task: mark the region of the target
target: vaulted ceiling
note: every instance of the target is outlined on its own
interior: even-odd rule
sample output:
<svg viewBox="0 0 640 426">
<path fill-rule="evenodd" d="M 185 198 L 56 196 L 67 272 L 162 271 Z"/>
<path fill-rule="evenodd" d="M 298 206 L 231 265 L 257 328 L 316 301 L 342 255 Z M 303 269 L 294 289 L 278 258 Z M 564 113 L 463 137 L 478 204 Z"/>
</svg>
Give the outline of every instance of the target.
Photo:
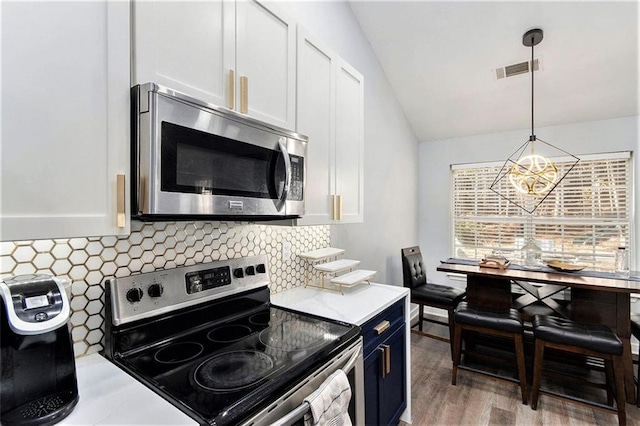
<svg viewBox="0 0 640 426">
<path fill-rule="evenodd" d="M 350 0 L 351 7 L 378 58 L 419 141 L 431 141 L 463 136 L 529 128 L 531 123 L 531 75 L 527 73 L 497 80 L 495 68 L 531 59 L 531 48 L 522 45 L 522 36 L 527 30 L 538 27 L 544 30 L 544 39 L 535 49 L 535 57 L 541 61 L 541 70 L 535 72 L 535 127 L 606 119 L 640 114 L 638 84 L 639 74 L 638 1 L 569 1 L 565 2 L 531 1 L 382 1 Z"/>
</svg>

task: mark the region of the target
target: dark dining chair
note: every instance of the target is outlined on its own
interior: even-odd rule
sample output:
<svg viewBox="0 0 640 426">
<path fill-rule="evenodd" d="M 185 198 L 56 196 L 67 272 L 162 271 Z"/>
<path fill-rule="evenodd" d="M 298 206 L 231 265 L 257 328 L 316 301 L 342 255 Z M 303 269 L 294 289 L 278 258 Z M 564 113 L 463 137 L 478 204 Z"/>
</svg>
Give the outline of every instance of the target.
<svg viewBox="0 0 640 426">
<path fill-rule="evenodd" d="M 524 328 L 520 314 L 516 309 L 510 308 L 503 309 L 475 306 L 465 302 L 461 302 L 456 309 L 454 318 L 455 324 L 453 344 L 453 352 L 452 385 L 456 385 L 458 368 L 464 368 L 460 366 L 462 349 L 463 332 L 467 331 L 509 339 L 514 342 L 517 372 L 521 393 L 522 403 L 526 405 L 528 400 L 523 338 Z M 465 368 L 480 373 L 489 374 L 473 368 Z M 469 350 L 465 346 L 465 351 Z"/>
<path fill-rule="evenodd" d="M 431 283 L 427 281 L 426 271 L 419 247 L 418 246 L 401 249 L 403 272 L 403 278 L 404 286 L 410 289 L 411 302 L 419 305 L 418 333 L 424 336 L 447 342 L 452 346 L 454 329 L 453 320 L 454 311 L 458 303 L 465 297 L 465 291 L 460 289 L 444 285 Z M 426 321 L 449 327 L 449 339 L 433 334 L 423 332 L 423 322 Z M 424 312 L 425 306 L 446 310 L 448 317 L 448 322 L 440 321 L 436 319 L 425 317 Z"/>
<path fill-rule="evenodd" d="M 536 410 L 538 401 L 545 349 L 549 348 L 558 351 L 599 358 L 604 361 L 608 385 L 610 376 L 613 375 L 615 392 L 608 391 L 608 398 L 612 394 L 616 401 L 619 426 L 626 425 L 625 395 L 623 365 L 622 355 L 623 351 L 623 343 L 615 333 L 607 326 L 599 324 L 588 324 L 577 322 L 564 318 L 536 315 L 533 320 L 533 330 L 535 341 L 534 365 L 531 404 L 532 409 Z M 579 402 L 590 403 L 581 398 Z"/>
</svg>

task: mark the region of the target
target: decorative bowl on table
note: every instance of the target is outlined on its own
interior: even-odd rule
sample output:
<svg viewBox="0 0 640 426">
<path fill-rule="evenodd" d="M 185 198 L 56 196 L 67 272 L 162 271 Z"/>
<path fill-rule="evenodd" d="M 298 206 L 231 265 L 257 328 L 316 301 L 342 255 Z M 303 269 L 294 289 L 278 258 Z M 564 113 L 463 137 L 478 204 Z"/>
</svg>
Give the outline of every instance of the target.
<svg viewBox="0 0 640 426">
<path fill-rule="evenodd" d="M 547 262 L 547 266 L 555 270 L 563 272 L 575 272 L 580 271 L 586 268 L 586 265 L 575 264 L 571 263 L 567 263 L 555 260 L 550 260 L 552 261 Z"/>
</svg>

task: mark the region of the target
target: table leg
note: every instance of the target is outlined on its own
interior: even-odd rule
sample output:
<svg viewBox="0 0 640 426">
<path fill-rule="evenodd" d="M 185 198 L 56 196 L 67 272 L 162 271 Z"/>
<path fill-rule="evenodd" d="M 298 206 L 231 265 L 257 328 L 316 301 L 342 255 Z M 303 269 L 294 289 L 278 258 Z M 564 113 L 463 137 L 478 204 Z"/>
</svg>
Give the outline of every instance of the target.
<svg viewBox="0 0 640 426">
<path fill-rule="evenodd" d="M 569 318 L 570 314 L 566 308 L 550 297 L 566 289 L 566 286 L 547 284 L 539 287 L 527 282 L 519 280 L 513 280 L 514 283 L 526 291 L 526 294 L 518 297 L 513 303 L 513 308 L 520 310 L 520 309 L 533 304 L 539 302 L 551 309 L 562 317 L 565 318 Z"/>
<path fill-rule="evenodd" d="M 466 299 L 469 304 L 475 306 L 497 309 L 507 309 L 511 308 L 511 280 L 491 277 L 485 277 L 477 275 L 467 275 Z"/>
<path fill-rule="evenodd" d="M 627 403 L 632 404 L 636 403 L 634 376 L 632 356 L 630 338 L 624 338 L 626 339 L 621 339 L 623 343 L 623 352 L 622 359 L 623 357 L 624 378 L 626 398 Z"/>
</svg>

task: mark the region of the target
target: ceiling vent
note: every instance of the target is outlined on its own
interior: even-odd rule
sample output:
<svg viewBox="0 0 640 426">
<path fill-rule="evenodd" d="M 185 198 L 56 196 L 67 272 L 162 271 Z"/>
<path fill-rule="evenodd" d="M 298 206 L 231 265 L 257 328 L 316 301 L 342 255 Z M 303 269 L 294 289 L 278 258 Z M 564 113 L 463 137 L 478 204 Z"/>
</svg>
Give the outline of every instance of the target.
<svg viewBox="0 0 640 426">
<path fill-rule="evenodd" d="M 521 74 L 530 73 L 530 61 L 525 61 L 518 63 L 509 65 L 501 67 L 496 69 L 496 79 L 502 79 L 506 77 L 510 77 Z M 535 58 L 534 63 L 534 71 L 540 71 L 540 60 Z"/>
</svg>

